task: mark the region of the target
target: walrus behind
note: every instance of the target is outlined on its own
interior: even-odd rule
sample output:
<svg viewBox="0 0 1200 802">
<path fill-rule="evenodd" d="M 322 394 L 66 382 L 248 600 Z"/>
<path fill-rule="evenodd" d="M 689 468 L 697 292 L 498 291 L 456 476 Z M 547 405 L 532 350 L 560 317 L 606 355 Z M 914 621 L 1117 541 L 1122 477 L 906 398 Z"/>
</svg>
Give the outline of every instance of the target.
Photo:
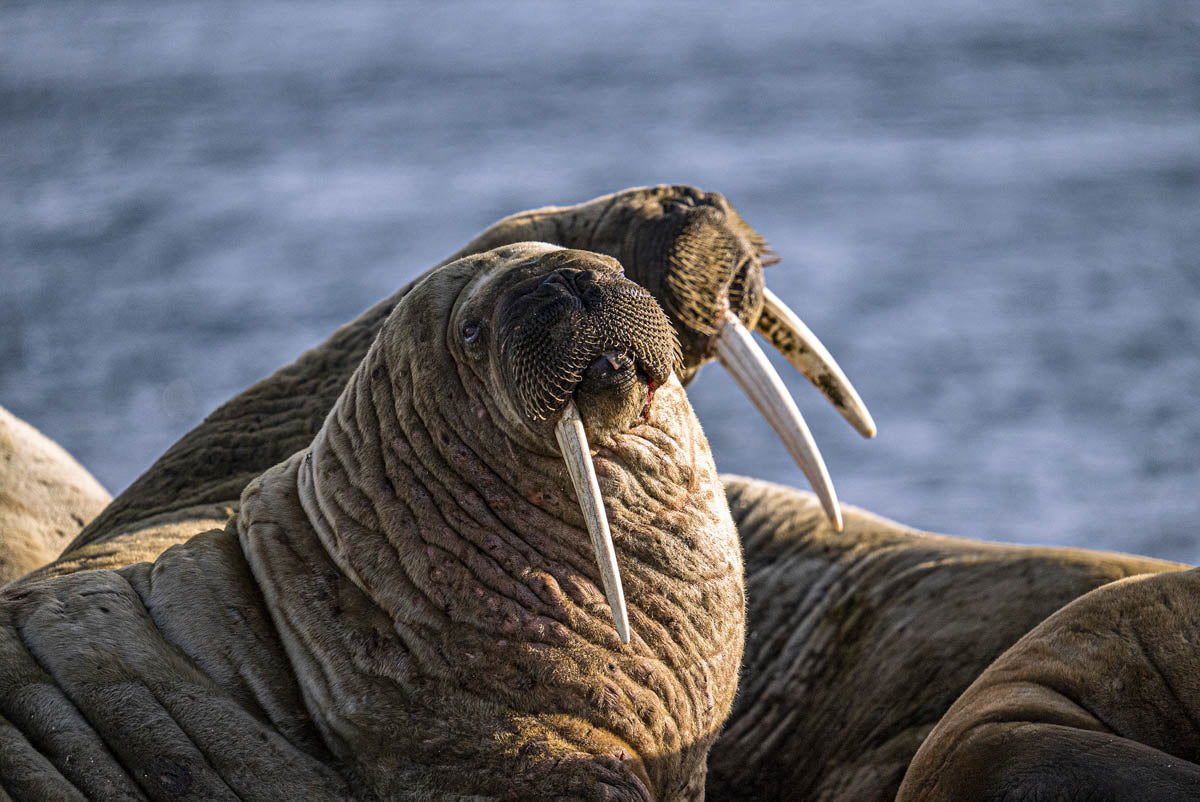
<svg viewBox="0 0 1200 802">
<path fill-rule="evenodd" d="M 1188 566 L 1133 555 L 1082 549 L 1011 545 L 917 531 L 847 505 L 844 532 L 833 532 L 812 494 L 759 480 L 725 475 L 725 491 L 743 545 L 747 587 L 747 642 L 735 706 L 709 756 L 709 794 L 715 799 L 779 800 L 846 800 L 884 802 L 894 799 L 909 763 L 925 737 L 967 687 L 1012 644 L 1061 607 L 1097 587 L 1135 574 L 1178 571 Z"/>
<path fill-rule="evenodd" d="M 990 665 L 950 708 L 916 753 L 896 799 L 930 801 L 972 799 L 1200 800 L 1200 568 L 1186 571 L 1131 577 L 1097 589 L 1077 599 L 1038 625 Z"/>
<path fill-rule="evenodd" d="M 32 426 L 0 407 L 0 584 L 24 574 L 56 558 L 86 523 L 96 516 L 111 500 L 111 496 L 71 455 Z"/>
<path fill-rule="evenodd" d="M 598 335 L 573 393 L 538 421 L 512 386 L 505 333 L 562 309 L 586 308 L 591 287 L 598 307 L 645 297 L 610 258 L 527 244 L 457 262 L 431 273 L 397 305 L 309 447 L 257 477 L 243 493 L 236 521 L 167 550 L 155 563 L 14 582 L 0 596 L 0 715 L 0 775 L 13 798 L 148 796 L 152 798 L 482 798 L 701 799 L 706 753 L 732 703 L 744 632 L 740 552 L 711 455 L 674 373 L 674 337 L 661 338 L 665 317 L 611 340 Z M 560 404 L 576 410 L 591 442 L 628 608 L 630 643 L 622 645 L 572 482 L 556 439 Z M 540 292 L 546 297 L 522 312 L 518 301 Z"/>
</svg>

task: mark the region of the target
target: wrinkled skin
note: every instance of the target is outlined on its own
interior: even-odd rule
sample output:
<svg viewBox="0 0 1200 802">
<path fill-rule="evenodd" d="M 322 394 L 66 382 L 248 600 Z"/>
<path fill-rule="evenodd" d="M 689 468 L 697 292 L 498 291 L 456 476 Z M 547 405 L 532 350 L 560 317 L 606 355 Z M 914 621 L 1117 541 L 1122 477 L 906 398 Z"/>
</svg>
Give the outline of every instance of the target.
<svg viewBox="0 0 1200 802">
<path fill-rule="evenodd" d="M 165 551 L 155 563 L 20 579 L 0 594 L 0 774 L 10 797 L 36 799 L 146 795 L 152 798 L 461 798 L 700 799 L 707 751 L 732 702 L 744 635 L 741 555 L 710 453 L 679 384 L 671 378 L 655 393 L 653 416 L 612 421 L 627 405 L 590 403 L 586 379 L 575 393 L 592 445 L 624 582 L 634 640 L 623 647 L 615 634 L 589 542 L 548 421 L 531 421 L 499 377 L 505 373 L 497 343 L 514 321 L 501 316 L 503 294 L 532 275 L 586 268 L 615 284 L 620 266 L 594 255 L 528 244 L 454 263 L 427 275 L 394 310 L 309 446 L 251 481 L 241 496 L 235 521 Z M 464 323 L 483 319 L 485 337 L 463 342 Z M 637 395 L 655 369 L 649 356 L 639 360 Z"/>
<path fill-rule="evenodd" d="M 814 495 L 750 478 L 724 477 L 727 496 L 743 545 L 747 574 L 747 644 L 738 696 L 732 714 L 709 757 L 709 793 L 712 799 L 784 800 L 801 799 L 893 800 L 906 768 L 925 736 L 965 688 L 1001 653 L 1058 608 L 1096 587 L 1135 574 L 1180 570 L 1186 566 L 1146 558 L 1090 550 L 1011 546 L 919 532 L 847 506 L 844 533 L 833 533 Z M 946 799 L 973 799 L 967 793 Z"/>
<path fill-rule="evenodd" d="M 71 539 L 111 501 L 111 497 L 89 472 L 59 446 L 30 425 L 0 407 L 0 536 L 4 544 L 0 552 L 0 584 L 26 573 L 56 558 Z"/>
<path fill-rule="evenodd" d="M 900 790 L 900 800 L 1008 800 L 1013 799 L 1200 800 L 1200 625 L 1200 569 L 1124 580 L 1095 590 L 1050 616 L 997 659 L 952 706 L 918 752 Z"/>
</svg>

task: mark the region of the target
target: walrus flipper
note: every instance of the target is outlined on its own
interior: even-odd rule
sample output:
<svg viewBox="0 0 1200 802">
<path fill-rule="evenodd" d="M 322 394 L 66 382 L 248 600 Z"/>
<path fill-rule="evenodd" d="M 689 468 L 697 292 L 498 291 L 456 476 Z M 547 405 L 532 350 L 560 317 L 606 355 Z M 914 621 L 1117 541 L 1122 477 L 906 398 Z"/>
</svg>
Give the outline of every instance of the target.
<svg viewBox="0 0 1200 802">
<path fill-rule="evenodd" d="M 238 547 L 231 537 L 215 531 L 166 552 L 155 565 L 143 563 L 118 571 L 93 571 L 41 581 L 13 583 L 0 598 L 0 661 L 5 667 L 0 683 L 0 712 L 7 726 L 0 727 L 0 778 L 13 799 L 339 799 L 348 796 L 342 779 L 321 760 L 327 757 L 303 711 L 277 641 L 264 625 L 267 615 L 244 581 L 245 565 L 228 560 Z M 238 628 L 226 627 L 231 615 L 242 620 Z"/>
</svg>

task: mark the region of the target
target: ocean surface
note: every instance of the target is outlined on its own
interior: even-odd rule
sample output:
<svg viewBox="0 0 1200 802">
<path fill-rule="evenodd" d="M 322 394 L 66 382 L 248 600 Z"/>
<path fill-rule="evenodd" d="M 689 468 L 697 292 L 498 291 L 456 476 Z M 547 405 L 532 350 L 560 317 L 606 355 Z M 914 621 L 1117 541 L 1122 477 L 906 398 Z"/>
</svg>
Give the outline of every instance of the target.
<svg viewBox="0 0 1200 802">
<path fill-rule="evenodd" d="M 287 361 L 460 246 L 498 217 L 535 206 L 572 203 L 637 184 L 687 183 L 724 193 L 783 257 L 767 281 L 817 332 L 855 382 L 879 424 L 879 438 L 864 442 L 800 376 L 779 364 L 817 437 L 842 500 L 923 529 L 1004 541 L 1100 547 L 1200 563 L 1200 5 L 1193 0 L 874 2 L 779 4 L 464 2 L 8 2 L 0 6 L 0 403 L 62 444 L 116 494 L 216 405 Z M 803 476 L 731 382 L 713 365 L 690 391 L 721 469 L 805 487 Z"/>
</svg>

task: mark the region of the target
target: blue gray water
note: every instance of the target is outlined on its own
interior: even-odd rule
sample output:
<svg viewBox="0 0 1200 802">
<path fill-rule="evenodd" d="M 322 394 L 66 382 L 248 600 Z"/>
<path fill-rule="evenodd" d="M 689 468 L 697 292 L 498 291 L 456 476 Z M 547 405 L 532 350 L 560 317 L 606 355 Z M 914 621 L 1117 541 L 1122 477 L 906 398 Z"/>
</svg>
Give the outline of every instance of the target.
<svg viewBox="0 0 1200 802">
<path fill-rule="evenodd" d="M 767 279 L 824 340 L 859 387 L 880 425 L 877 441 L 862 441 L 799 377 L 785 373 L 814 430 L 842 499 L 920 528 L 1008 541 L 1102 547 L 1199 562 L 1200 546 L 1200 7 L 1192 0 L 869 2 L 776 5 L 671 3 L 397 2 L 10 3 L 0 5 L 0 403 L 59 441 L 117 493 L 219 402 L 288 361 L 503 215 L 539 205 L 572 203 L 632 185 L 686 182 L 725 193 L 784 258 Z M 691 393 L 722 469 L 804 486 L 802 475 L 718 368 L 706 369 Z"/>
</svg>

